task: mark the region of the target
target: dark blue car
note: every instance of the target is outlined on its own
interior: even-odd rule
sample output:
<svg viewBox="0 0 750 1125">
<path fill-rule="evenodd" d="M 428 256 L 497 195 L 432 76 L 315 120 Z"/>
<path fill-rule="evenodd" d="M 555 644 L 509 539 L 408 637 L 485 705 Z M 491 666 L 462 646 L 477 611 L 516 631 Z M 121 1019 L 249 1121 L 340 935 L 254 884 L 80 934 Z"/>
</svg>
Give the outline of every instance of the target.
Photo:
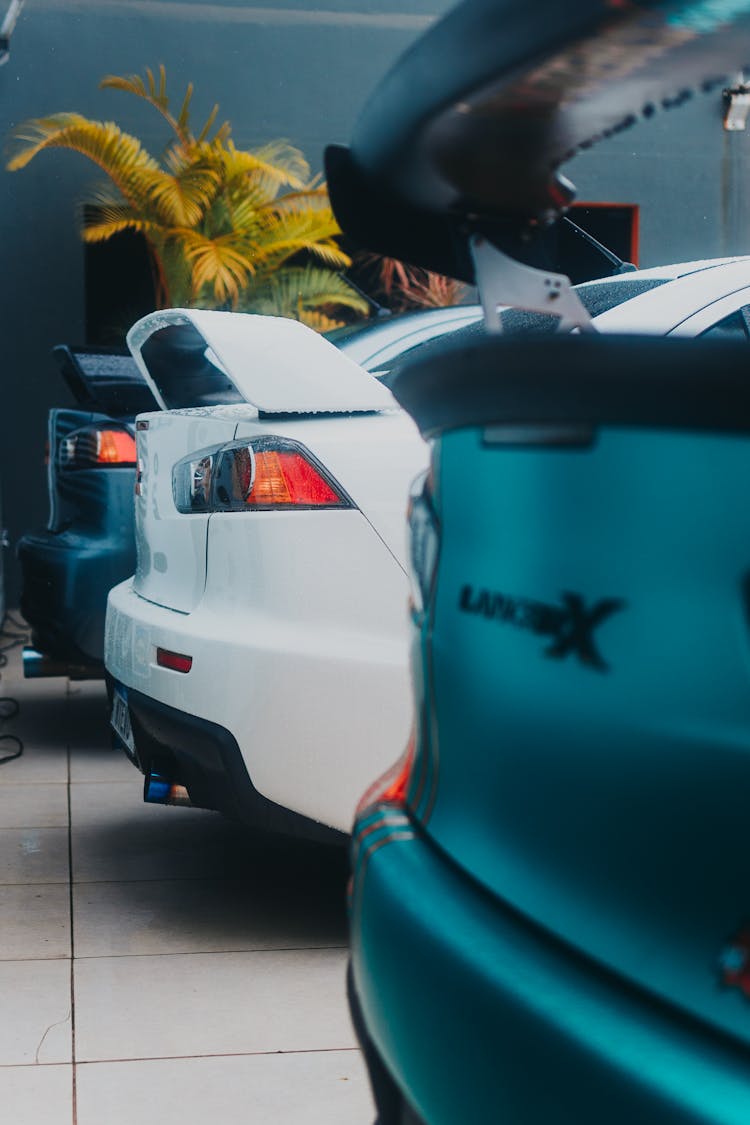
<svg viewBox="0 0 750 1125">
<path fill-rule="evenodd" d="M 46 529 L 24 535 L 17 546 L 22 576 L 21 610 L 31 629 L 33 644 L 24 651 L 24 669 L 26 676 L 69 675 L 79 678 L 103 678 L 103 645 L 106 598 L 110 588 L 133 572 L 135 565 L 133 494 L 136 467 L 135 458 L 134 417 L 139 412 L 158 408 L 130 353 L 122 350 L 59 346 L 53 352 L 66 382 L 75 399 L 76 407 L 51 409 L 48 420 L 48 465 L 49 517 Z"/>
</svg>

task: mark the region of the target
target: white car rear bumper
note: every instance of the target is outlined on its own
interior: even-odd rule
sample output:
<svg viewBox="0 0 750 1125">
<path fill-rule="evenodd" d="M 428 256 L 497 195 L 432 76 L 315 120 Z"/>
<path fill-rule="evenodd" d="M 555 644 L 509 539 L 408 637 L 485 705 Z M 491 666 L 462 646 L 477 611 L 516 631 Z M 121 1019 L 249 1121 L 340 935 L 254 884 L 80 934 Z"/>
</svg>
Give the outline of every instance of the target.
<svg viewBox="0 0 750 1125">
<path fill-rule="evenodd" d="M 412 710 L 408 671 L 407 580 L 400 566 L 358 512 L 326 513 L 336 520 L 324 525 L 320 513 L 294 513 L 300 535 L 298 556 L 289 560 L 289 517 L 274 512 L 256 522 L 257 538 L 248 533 L 247 516 L 213 517 L 209 543 L 209 586 L 195 611 L 185 614 L 149 602 L 134 592 L 131 579 L 114 588 L 109 595 L 105 647 L 106 668 L 117 681 L 167 706 L 223 727 L 236 739 L 253 785 L 266 798 L 309 818 L 348 832 L 360 794 L 401 754 L 409 734 Z M 189 673 L 176 672 L 157 664 L 157 647 L 193 657 Z M 335 533 L 337 566 L 332 564 L 330 533 Z M 237 565 L 247 568 L 247 580 L 238 582 Z M 314 536 L 302 534 L 313 519 Z"/>
</svg>

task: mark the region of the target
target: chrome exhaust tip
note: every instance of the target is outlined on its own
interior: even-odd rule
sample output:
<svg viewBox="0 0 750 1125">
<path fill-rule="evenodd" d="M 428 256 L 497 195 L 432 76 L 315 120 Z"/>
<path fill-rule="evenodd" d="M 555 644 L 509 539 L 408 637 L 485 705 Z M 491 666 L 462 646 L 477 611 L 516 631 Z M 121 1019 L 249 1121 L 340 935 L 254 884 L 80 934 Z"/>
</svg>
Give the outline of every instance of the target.
<svg viewBox="0 0 750 1125">
<path fill-rule="evenodd" d="M 59 676 L 67 676 L 69 667 L 67 663 L 55 660 L 30 646 L 24 646 L 22 654 L 22 663 L 24 678 L 31 679 Z"/>
<path fill-rule="evenodd" d="M 144 802 L 148 803 L 187 807 L 193 807 L 187 790 L 185 786 L 172 780 L 155 770 L 151 770 L 145 777 L 144 786 Z"/>
<path fill-rule="evenodd" d="M 29 679 L 52 677 L 66 677 L 72 680 L 104 679 L 103 665 L 93 664 L 89 665 L 81 664 L 75 664 L 62 660 L 58 660 L 38 651 L 32 646 L 25 646 L 22 653 L 22 664 L 24 678 Z"/>
</svg>

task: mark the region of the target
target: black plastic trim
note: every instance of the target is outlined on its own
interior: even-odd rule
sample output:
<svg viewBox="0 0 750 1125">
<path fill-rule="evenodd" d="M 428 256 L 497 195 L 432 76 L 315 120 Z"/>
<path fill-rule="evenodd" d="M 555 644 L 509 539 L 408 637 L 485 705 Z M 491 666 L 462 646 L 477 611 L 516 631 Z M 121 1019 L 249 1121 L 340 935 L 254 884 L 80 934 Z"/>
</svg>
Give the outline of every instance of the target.
<svg viewBox="0 0 750 1125">
<path fill-rule="evenodd" d="M 397 400 L 414 418 L 424 436 L 433 436 L 447 430 L 473 426 L 526 424 L 534 425 L 629 426 L 750 435 L 750 348 L 744 343 L 704 339 L 562 334 L 540 338 L 487 337 L 462 346 L 447 341 L 442 352 L 398 368 L 392 389 Z"/>
<path fill-rule="evenodd" d="M 252 828 L 308 838 L 327 843 L 345 843 L 348 837 L 343 833 L 300 815 L 264 797 L 253 785 L 237 742 L 228 730 L 219 725 L 169 706 L 129 687 L 127 695 L 139 769 L 147 776 L 153 768 L 186 787 L 192 803 L 197 806 L 218 811 Z M 110 690 L 113 680 L 108 676 Z"/>
</svg>

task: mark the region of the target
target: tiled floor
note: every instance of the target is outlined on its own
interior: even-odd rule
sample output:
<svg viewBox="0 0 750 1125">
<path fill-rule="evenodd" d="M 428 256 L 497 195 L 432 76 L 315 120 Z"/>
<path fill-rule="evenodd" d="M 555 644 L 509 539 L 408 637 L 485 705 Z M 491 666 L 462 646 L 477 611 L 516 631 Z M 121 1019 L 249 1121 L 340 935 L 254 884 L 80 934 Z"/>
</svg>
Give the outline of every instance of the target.
<svg viewBox="0 0 750 1125">
<path fill-rule="evenodd" d="M 344 995 L 345 943 L 344 856 L 308 845 L 248 836 L 213 813 L 143 805 L 140 776 L 109 743 L 104 688 L 98 684 L 22 680 L 18 650 L 12 652 L 0 684 L 0 695 L 15 696 L 22 705 L 19 717 L 0 723 L 0 732 L 20 734 L 26 746 L 22 758 L 0 766 L 0 1100 L 2 1120 L 18 1125 L 161 1125 L 366 1125 L 374 1118 L 364 1071 L 348 1017 Z"/>
</svg>

